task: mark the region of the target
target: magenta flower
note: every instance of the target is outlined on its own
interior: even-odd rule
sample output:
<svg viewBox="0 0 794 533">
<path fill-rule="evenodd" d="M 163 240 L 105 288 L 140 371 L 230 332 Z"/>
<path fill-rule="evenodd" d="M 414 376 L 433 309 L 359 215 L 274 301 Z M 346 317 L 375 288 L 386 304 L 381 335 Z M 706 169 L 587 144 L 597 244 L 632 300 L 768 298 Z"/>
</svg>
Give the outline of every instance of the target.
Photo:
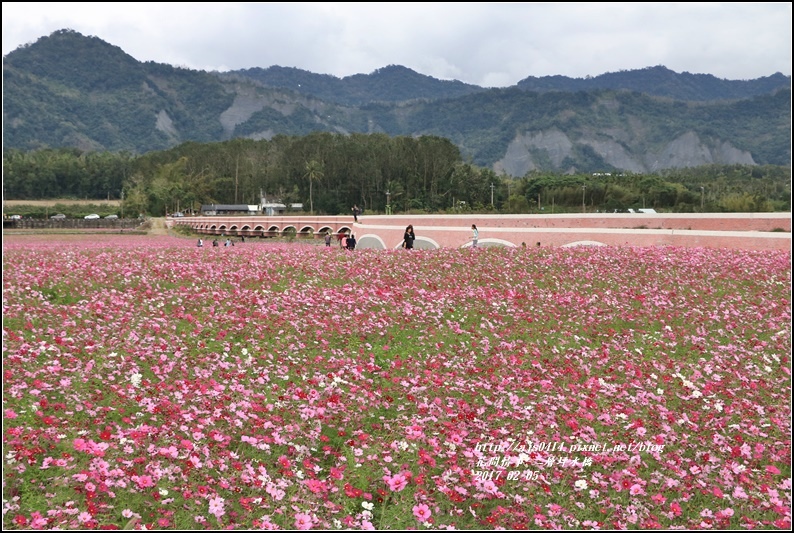
<svg viewBox="0 0 794 533">
<path fill-rule="evenodd" d="M 408 479 L 401 472 L 392 476 L 387 475 L 383 476 L 383 480 L 387 483 L 390 489 L 394 492 L 399 492 L 403 490 L 408 484 Z"/>
<path fill-rule="evenodd" d="M 432 514 L 430 508 L 425 504 L 419 504 L 412 507 L 413 515 L 421 522 L 425 522 Z"/>
<path fill-rule="evenodd" d="M 297 513 L 295 517 L 295 527 L 299 530 L 307 530 L 313 527 L 312 517 L 308 514 L 304 513 Z"/>
</svg>

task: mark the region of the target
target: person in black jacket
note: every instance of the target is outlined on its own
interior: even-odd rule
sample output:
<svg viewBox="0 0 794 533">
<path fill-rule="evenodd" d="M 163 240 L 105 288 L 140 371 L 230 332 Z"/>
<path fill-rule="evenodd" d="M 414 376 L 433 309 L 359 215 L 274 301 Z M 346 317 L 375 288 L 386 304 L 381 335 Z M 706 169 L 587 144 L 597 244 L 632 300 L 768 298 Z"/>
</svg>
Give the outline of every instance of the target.
<svg viewBox="0 0 794 533">
<path fill-rule="evenodd" d="M 415 238 L 414 230 L 412 225 L 408 225 L 405 230 L 403 243 L 402 247 L 406 249 L 413 249 L 413 246 Z"/>
<path fill-rule="evenodd" d="M 350 250 L 354 250 L 356 246 L 356 242 L 357 242 L 354 234 L 352 234 L 348 237 L 347 242 L 347 249 Z"/>
</svg>

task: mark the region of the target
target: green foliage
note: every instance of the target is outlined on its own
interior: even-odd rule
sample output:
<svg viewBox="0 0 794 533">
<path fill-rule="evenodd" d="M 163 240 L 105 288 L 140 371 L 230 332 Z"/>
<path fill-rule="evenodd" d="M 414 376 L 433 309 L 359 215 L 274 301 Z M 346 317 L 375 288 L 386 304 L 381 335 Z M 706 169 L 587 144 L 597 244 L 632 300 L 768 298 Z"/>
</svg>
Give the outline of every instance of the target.
<svg viewBox="0 0 794 533">
<path fill-rule="evenodd" d="M 70 30 L 63 30 L 14 51 L 4 58 L 4 153 L 11 149 L 27 151 L 73 147 L 84 152 L 123 151 L 138 154 L 174 149 L 182 144 L 222 142 L 235 138 L 241 147 L 257 139 L 275 139 L 281 135 L 309 137 L 340 132 L 353 137 L 378 132 L 392 137 L 443 138 L 460 152 L 466 162 L 494 170 L 520 139 L 560 136 L 562 145 L 533 144 L 529 151 L 535 168 L 550 172 L 609 172 L 621 167 L 654 166 L 660 154 L 675 152 L 676 143 L 693 144 L 712 153 L 712 159 L 751 161 L 763 165 L 791 166 L 791 78 L 780 75 L 746 81 L 715 80 L 712 76 L 673 73 L 662 67 L 604 75 L 579 81 L 561 77 L 528 79 L 509 89 L 486 89 L 453 81 L 437 80 L 396 65 L 341 79 L 278 66 L 223 74 L 195 71 L 150 62 L 140 63 L 119 48 Z M 228 166 L 239 154 L 235 153 L 217 179 L 225 181 L 233 195 L 249 200 L 259 192 L 242 184 L 266 172 L 267 187 L 285 187 L 292 174 L 271 174 L 265 160 L 243 169 Z M 323 191 L 318 198 L 318 207 L 330 211 L 354 201 L 375 203 L 375 191 L 356 185 L 363 198 L 354 198 L 351 188 Z M 364 172 L 378 175 L 373 159 L 365 156 L 352 182 L 361 182 Z M 431 209 L 448 205 L 439 189 L 419 202 Z M 51 180 L 42 194 L 54 194 L 59 187 L 56 175 Z M 680 163 L 670 156 L 662 164 L 672 167 Z M 387 176 L 396 181 L 406 181 L 406 176 Z M 603 154 L 618 154 L 616 161 Z M 294 156 L 305 161 L 307 153 Z"/>
<path fill-rule="evenodd" d="M 459 212 L 462 206 L 480 213 L 495 210 L 508 213 L 537 212 L 539 204 L 545 212 L 581 211 L 583 202 L 587 211 L 608 211 L 648 207 L 675 212 L 729 211 L 790 211 L 790 168 L 773 166 L 713 165 L 648 174 L 614 172 L 591 174 L 559 174 L 548 170 L 531 172 L 519 179 L 496 175 L 492 170 L 461 161 L 461 153 L 449 140 L 438 137 L 389 137 L 385 135 L 346 135 L 316 132 L 306 137 L 278 136 L 269 141 L 235 140 L 218 143 L 185 143 L 173 149 L 134 157 L 127 154 L 85 153 L 73 149 L 26 151 L 10 150 L 4 155 L 4 181 L 7 199 L 87 198 L 123 198 L 120 216 L 161 215 L 166 212 L 199 210 L 204 203 L 259 203 L 259 192 L 287 203 L 304 203 L 307 211 L 322 214 L 347 214 L 355 203 L 369 212 L 385 212 L 388 191 L 393 212 Z M 97 207 L 83 213 L 59 211 L 73 217 L 95 212 L 103 216 L 111 213 Z M 43 213 L 30 209 L 20 215 L 41 217 Z"/>
</svg>

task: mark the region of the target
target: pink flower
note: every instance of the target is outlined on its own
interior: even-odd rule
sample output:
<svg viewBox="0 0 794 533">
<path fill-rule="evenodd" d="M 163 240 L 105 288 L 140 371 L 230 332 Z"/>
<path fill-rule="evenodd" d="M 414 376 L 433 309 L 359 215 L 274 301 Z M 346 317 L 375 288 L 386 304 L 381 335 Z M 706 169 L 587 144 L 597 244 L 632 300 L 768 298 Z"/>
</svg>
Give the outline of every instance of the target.
<svg viewBox="0 0 794 533">
<path fill-rule="evenodd" d="M 776 475 L 780 474 L 780 470 L 776 467 L 773 465 L 767 465 L 766 467 L 766 471 L 771 474 Z"/>
<path fill-rule="evenodd" d="M 306 530 L 311 529 L 313 525 L 311 516 L 307 514 L 303 513 L 297 513 L 295 517 L 295 525 L 297 529 L 302 530 Z"/>
<path fill-rule="evenodd" d="M 155 483 L 154 482 L 151 476 L 147 475 L 141 476 L 133 476 L 132 478 L 136 483 L 139 488 L 146 488 L 153 487 Z"/>
<path fill-rule="evenodd" d="M 389 487 L 393 492 L 397 492 L 401 491 L 408 485 L 408 481 L 406 477 L 402 474 L 397 474 L 393 476 L 383 476 L 383 480 L 387 483 Z"/>
<path fill-rule="evenodd" d="M 426 504 L 418 504 L 412 508 L 413 513 L 416 518 L 421 522 L 426 521 L 432 514 L 429 508 Z"/>
<path fill-rule="evenodd" d="M 716 515 L 718 519 L 719 518 L 729 518 L 733 516 L 734 512 L 732 508 L 726 508 L 726 509 L 718 511 Z"/>
<path fill-rule="evenodd" d="M 646 493 L 640 484 L 633 484 L 630 488 L 630 493 L 632 496 L 643 495 Z"/>
<path fill-rule="evenodd" d="M 225 514 L 225 502 L 224 498 L 219 496 L 212 498 L 209 502 L 209 513 L 214 515 L 218 519 Z"/>
</svg>

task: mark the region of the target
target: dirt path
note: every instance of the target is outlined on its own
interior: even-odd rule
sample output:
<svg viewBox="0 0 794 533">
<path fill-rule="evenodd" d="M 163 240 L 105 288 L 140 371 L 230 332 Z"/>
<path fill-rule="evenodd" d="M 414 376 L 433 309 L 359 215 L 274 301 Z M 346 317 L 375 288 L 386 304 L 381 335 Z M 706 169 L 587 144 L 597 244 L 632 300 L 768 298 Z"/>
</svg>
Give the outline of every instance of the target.
<svg viewBox="0 0 794 533">
<path fill-rule="evenodd" d="M 165 218 L 161 217 L 150 217 L 151 228 L 148 232 L 149 235 L 170 235 L 171 233 L 168 229 L 165 224 Z"/>
</svg>

